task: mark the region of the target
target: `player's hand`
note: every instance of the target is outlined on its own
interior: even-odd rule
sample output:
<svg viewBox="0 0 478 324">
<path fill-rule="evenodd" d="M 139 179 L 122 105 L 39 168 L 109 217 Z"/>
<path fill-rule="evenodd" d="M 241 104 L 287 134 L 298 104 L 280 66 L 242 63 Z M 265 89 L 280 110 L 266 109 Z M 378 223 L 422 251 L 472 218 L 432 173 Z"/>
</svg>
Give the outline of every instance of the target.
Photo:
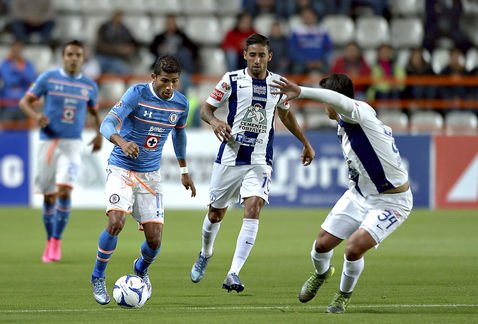
<svg viewBox="0 0 478 324">
<path fill-rule="evenodd" d="M 93 145 L 92 151 L 95 152 L 99 151 L 100 150 L 102 146 L 102 142 L 103 136 L 102 137 L 101 133 L 97 133 L 97 134 L 89 144 L 89 145 Z"/>
<path fill-rule="evenodd" d="M 304 166 L 306 166 L 310 165 L 313 160 L 315 156 L 315 150 L 310 145 L 306 145 L 305 147 L 304 145 L 303 151 L 301 155 L 301 161 Z"/>
<path fill-rule="evenodd" d="M 42 128 L 46 127 L 49 123 L 49 118 L 43 114 L 41 113 L 37 115 L 37 124 Z"/>
<path fill-rule="evenodd" d="M 269 85 L 273 88 L 271 92 L 273 94 L 284 94 L 287 96 L 288 100 L 292 100 L 296 98 L 300 95 L 301 91 L 300 87 L 296 84 L 290 81 L 283 77 L 281 77 L 280 80 L 272 80 L 273 84 Z"/>
<path fill-rule="evenodd" d="M 226 141 L 228 141 L 231 137 L 231 133 L 232 129 L 231 128 L 228 124 L 224 122 L 219 120 L 214 120 L 216 121 L 211 121 L 211 123 L 210 124 L 216 136 L 221 142 Z"/>
<path fill-rule="evenodd" d="M 196 189 L 194 184 L 191 178 L 188 173 L 185 173 L 181 175 L 181 181 L 186 190 L 191 190 L 191 197 L 195 197 L 196 195 Z"/>
<path fill-rule="evenodd" d="M 139 155 L 139 149 L 138 145 L 134 142 L 125 142 L 121 147 L 122 150 L 125 155 L 133 159 L 136 159 Z"/>
</svg>

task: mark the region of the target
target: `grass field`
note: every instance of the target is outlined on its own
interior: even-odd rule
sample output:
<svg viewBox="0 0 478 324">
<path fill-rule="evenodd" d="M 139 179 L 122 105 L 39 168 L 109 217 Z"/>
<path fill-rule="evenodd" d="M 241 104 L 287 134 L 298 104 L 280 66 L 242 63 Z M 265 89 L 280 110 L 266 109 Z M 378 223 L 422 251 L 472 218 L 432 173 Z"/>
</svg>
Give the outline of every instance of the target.
<svg viewBox="0 0 478 324">
<path fill-rule="evenodd" d="M 62 261 L 54 264 L 42 264 L 40 258 L 44 245 L 45 236 L 39 210 L 20 208 L 1 208 L 0 284 L 0 322 L 21 323 L 291 323 L 478 323 L 478 211 L 415 211 L 404 225 L 377 249 L 369 252 L 366 257 L 365 270 L 357 286 L 346 314 L 340 315 L 325 314 L 325 308 L 338 287 L 343 257 L 343 247 L 336 250 L 333 261 L 339 272 L 320 291 L 315 299 L 303 305 L 297 299 L 298 290 L 312 269 L 309 254 L 312 242 L 326 214 L 325 210 L 289 210 L 266 208 L 262 214 L 258 239 L 250 257 L 241 273 L 241 279 L 247 288 L 241 294 L 229 293 L 220 288 L 229 266 L 241 222 L 242 209 L 231 210 L 224 220 L 216 242 L 215 255 L 209 265 L 206 277 L 198 284 L 193 284 L 189 277 L 190 269 L 200 248 L 200 232 L 205 211 L 167 211 L 162 250 L 157 262 L 149 269 L 153 287 L 153 298 L 140 310 L 123 310 L 112 302 L 106 306 L 97 305 L 92 296 L 89 281 L 96 254 L 97 239 L 107 220 L 100 210 L 75 210 L 64 236 Z M 138 255 L 143 236 L 129 218 L 107 270 L 107 283 L 110 290 L 116 278 L 132 271 L 132 262 Z"/>
</svg>

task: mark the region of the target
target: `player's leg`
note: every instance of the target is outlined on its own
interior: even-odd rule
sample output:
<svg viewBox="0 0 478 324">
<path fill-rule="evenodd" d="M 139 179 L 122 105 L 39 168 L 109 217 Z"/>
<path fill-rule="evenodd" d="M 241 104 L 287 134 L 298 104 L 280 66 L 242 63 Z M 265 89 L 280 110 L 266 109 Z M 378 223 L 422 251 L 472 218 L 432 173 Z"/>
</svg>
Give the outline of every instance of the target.
<svg viewBox="0 0 478 324">
<path fill-rule="evenodd" d="M 65 228 L 69 221 L 71 209 L 71 192 L 72 188 L 70 186 L 60 185 L 58 187 L 58 197 L 56 207 L 56 212 L 54 230 L 53 236 L 51 240 L 51 244 L 50 257 L 52 261 L 59 261 L 61 258 L 61 239 Z"/>
<path fill-rule="evenodd" d="M 152 294 L 152 285 L 148 273 L 148 269 L 151 264 L 155 261 L 160 251 L 162 237 L 163 223 L 143 223 L 143 228 L 145 235 L 146 240 L 142 243 L 141 248 L 141 254 L 139 258 L 134 261 L 133 266 L 135 274 L 142 278 L 148 287 L 149 295 L 148 300 Z"/>
<path fill-rule="evenodd" d="M 42 215 L 43 221 L 47 235 L 47 240 L 42 256 L 42 262 L 47 263 L 52 262 L 51 255 L 52 240 L 54 231 L 54 222 L 56 211 L 55 207 L 56 203 L 56 194 L 44 194 L 43 206 Z"/>
</svg>

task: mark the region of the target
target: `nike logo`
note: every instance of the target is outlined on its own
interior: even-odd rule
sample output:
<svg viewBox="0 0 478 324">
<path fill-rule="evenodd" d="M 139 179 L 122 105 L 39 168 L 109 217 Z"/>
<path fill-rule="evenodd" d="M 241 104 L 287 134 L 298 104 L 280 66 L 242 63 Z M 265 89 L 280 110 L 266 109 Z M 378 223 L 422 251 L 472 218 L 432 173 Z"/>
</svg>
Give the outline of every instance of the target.
<svg viewBox="0 0 478 324">
<path fill-rule="evenodd" d="M 247 88 L 251 86 L 248 85 L 239 85 L 239 88 Z"/>
<path fill-rule="evenodd" d="M 254 245 L 255 244 L 247 241 L 245 241 L 245 243 L 250 245 Z"/>
</svg>

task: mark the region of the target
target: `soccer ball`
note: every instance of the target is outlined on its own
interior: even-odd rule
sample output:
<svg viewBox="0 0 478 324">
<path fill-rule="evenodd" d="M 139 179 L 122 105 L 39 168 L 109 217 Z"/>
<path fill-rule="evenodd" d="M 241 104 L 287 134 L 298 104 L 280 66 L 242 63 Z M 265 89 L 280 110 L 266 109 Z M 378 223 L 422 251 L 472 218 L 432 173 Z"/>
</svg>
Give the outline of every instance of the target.
<svg viewBox="0 0 478 324">
<path fill-rule="evenodd" d="M 146 302 L 148 298 L 148 294 L 147 287 L 143 280 L 138 276 L 129 274 L 121 277 L 115 282 L 113 289 L 113 297 L 118 305 L 125 308 L 141 308 Z"/>
</svg>

